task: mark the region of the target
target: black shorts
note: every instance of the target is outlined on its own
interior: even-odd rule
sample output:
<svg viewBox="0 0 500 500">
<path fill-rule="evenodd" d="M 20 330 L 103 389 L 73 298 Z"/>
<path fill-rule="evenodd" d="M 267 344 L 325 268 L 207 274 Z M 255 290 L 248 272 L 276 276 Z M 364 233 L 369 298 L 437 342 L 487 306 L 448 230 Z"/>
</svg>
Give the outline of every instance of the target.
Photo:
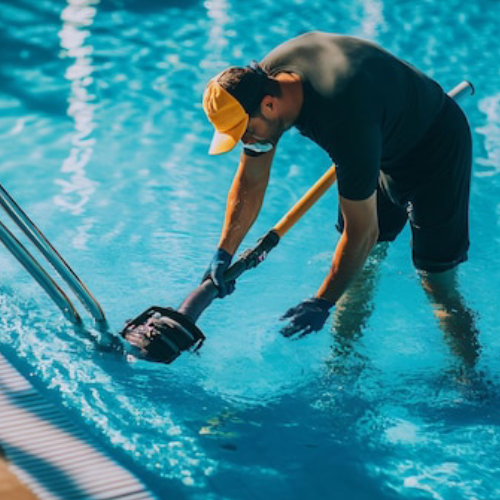
<svg viewBox="0 0 500 500">
<path fill-rule="evenodd" d="M 472 162 L 472 142 L 470 129 L 465 116 L 461 109 L 451 98 L 447 98 L 446 102 L 433 124 L 424 137 L 403 160 L 404 164 L 397 171 L 415 172 L 413 178 L 381 173 L 377 193 L 377 206 L 379 226 L 379 241 L 393 241 L 401 231 L 409 218 L 412 232 L 412 249 L 414 265 L 418 269 L 431 272 L 440 272 L 448 270 L 467 260 L 469 244 L 469 198 Z M 343 231 L 343 219 L 339 208 L 338 230 Z"/>
</svg>

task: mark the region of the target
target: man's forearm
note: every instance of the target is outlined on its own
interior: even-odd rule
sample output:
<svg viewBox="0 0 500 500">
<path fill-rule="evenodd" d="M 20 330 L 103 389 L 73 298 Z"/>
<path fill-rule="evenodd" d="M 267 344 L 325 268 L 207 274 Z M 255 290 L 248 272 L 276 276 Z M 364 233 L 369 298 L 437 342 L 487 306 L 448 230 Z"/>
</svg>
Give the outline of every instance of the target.
<svg viewBox="0 0 500 500">
<path fill-rule="evenodd" d="M 366 260 L 377 240 L 377 234 L 367 234 L 360 238 L 350 238 L 344 231 L 334 253 L 332 266 L 328 275 L 321 286 L 316 295 L 327 300 L 332 303 L 336 303 L 352 281 L 362 268 Z"/>
<path fill-rule="evenodd" d="M 233 255 L 256 219 L 261 207 L 267 184 L 267 182 L 251 182 L 247 180 L 241 172 L 238 172 L 229 191 L 223 230 L 219 242 L 219 247 L 224 249 Z"/>
</svg>

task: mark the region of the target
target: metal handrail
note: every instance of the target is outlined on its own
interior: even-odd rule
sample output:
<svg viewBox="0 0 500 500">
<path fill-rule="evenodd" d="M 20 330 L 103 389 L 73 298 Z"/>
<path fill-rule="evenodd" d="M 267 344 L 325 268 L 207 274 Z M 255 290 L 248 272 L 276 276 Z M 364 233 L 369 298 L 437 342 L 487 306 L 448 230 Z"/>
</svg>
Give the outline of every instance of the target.
<svg viewBox="0 0 500 500">
<path fill-rule="evenodd" d="M 0 205 L 11 218 L 16 225 L 21 229 L 59 274 L 75 294 L 95 320 L 100 323 L 106 323 L 105 314 L 97 301 L 85 285 L 43 234 L 29 218 L 0 183 Z M 30 253 L 0 221 L 0 240 L 43 288 L 60 308 L 67 319 L 75 323 L 80 323 L 81 319 L 70 300 L 67 296 Z"/>
<path fill-rule="evenodd" d="M 47 293 L 61 310 L 66 318 L 70 321 L 76 324 L 81 322 L 81 318 L 68 297 L 65 293 L 22 244 L 1 221 L 0 223 L 0 240 L 12 254 L 25 268 Z"/>
</svg>

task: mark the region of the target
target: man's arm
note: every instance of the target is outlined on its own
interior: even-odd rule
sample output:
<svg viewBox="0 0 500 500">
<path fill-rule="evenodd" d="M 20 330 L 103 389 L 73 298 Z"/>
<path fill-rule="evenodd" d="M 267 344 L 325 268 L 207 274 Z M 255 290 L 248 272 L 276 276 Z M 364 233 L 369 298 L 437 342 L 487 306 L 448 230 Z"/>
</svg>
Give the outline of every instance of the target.
<svg viewBox="0 0 500 500">
<path fill-rule="evenodd" d="M 362 268 L 370 252 L 378 239 L 378 225 L 376 201 L 376 192 L 367 199 L 360 201 L 352 201 L 339 196 L 340 205 L 344 219 L 344 230 L 334 253 L 332 266 L 328 275 L 316 295 L 332 303 L 336 303 L 348 286 L 351 281 Z"/>
<path fill-rule="evenodd" d="M 218 246 L 233 255 L 255 220 L 260 210 L 268 183 L 272 162 L 276 147 L 267 153 L 253 157 L 242 153 L 240 163 L 228 195 L 224 224 Z"/>
</svg>

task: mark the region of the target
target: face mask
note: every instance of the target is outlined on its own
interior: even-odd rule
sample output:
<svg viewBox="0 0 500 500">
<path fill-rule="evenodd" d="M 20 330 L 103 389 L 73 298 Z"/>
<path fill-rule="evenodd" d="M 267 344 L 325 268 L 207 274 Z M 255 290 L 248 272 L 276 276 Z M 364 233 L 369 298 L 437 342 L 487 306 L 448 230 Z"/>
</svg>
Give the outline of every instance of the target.
<svg viewBox="0 0 500 500">
<path fill-rule="evenodd" d="M 244 148 L 253 152 L 258 153 L 266 153 L 272 150 L 274 146 L 273 144 L 268 142 L 263 143 L 259 143 L 257 142 L 255 143 L 248 144 L 244 144 Z"/>
</svg>

